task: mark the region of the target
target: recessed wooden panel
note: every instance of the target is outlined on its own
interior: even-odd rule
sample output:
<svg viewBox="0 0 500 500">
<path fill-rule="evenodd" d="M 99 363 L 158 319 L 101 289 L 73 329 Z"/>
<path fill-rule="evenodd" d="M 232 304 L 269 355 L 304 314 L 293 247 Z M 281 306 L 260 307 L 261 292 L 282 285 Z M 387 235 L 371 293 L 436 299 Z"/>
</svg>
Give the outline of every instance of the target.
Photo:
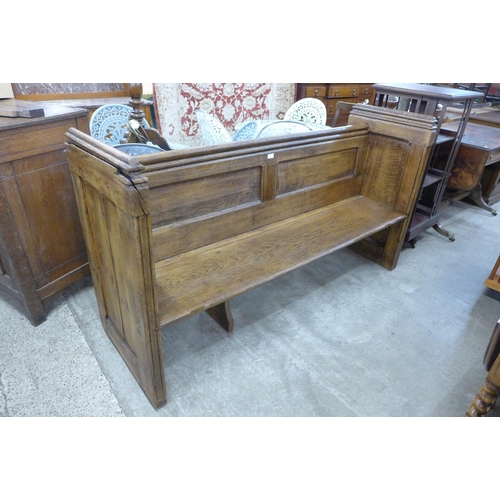
<svg viewBox="0 0 500 500">
<path fill-rule="evenodd" d="M 304 157 L 288 161 L 282 162 L 278 165 L 278 180 L 277 193 L 281 194 L 324 183 L 343 177 L 350 175 L 354 175 L 356 169 L 356 165 L 358 154 L 358 149 L 354 148 L 349 150 L 314 156 Z"/>
<path fill-rule="evenodd" d="M 259 200 L 261 195 L 261 178 L 262 170 L 259 166 L 225 174 L 208 176 L 155 188 L 150 190 L 150 200 L 153 217 L 153 227 L 159 224 L 180 221 L 185 219 L 194 218 Z"/>
<path fill-rule="evenodd" d="M 33 151 L 40 148 L 47 148 L 53 145 L 59 147 L 64 141 L 68 128 L 74 125 L 74 120 L 67 120 L 50 126 L 50 124 L 37 130 L 34 128 L 26 130 L 24 129 L 17 129 L 9 130 L 0 135 L 0 156 L 4 155 L 7 157 L 21 153 L 21 156 L 25 156 L 26 150 Z"/>
<path fill-rule="evenodd" d="M 52 165 L 63 164 L 67 164 L 67 159 L 65 150 L 61 148 L 61 149 L 43 154 L 28 157 L 12 162 L 16 174 L 21 174 L 36 170 L 42 169 Z"/>
<path fill-rule="evenodd" d="M 11 162 L 8 162 L 0 164 L 0 179 L 13 176 L 15 173 L 13 166 Z"/>
<path fill-rule="evenodd" d="M 72 182 L 65 154 L 66 133 L 71 126 L 88 132 L 87 111 L 40 102 L 40 106 L 44 111 L 44 116 L 29 118 L 0 118 L 0 251 L 2 262 L 0 273 L 0 287 L 19 301 L 31 323 L 35 326 L 46 320 L 45 307 L 49 301 L 67 286 L 87 274 L 89 270 L 80 221 L 77 210 Z"/>
<path fill-rule="evenodd" d="M 407 141 L 383 136 L 378 136 L 374 142 L 368 162 L 367 171 L 362 188 L 362 194 L 376 200 L 391 206 L 395 206 L 400 190 L 410 149 L 410 145 Z"/>
<path fill-rule="evenodd" d="M 302 190 L 264 203 L 260 203 L 239 207 L 235 210 L 214 214 L 209 217 L 187 220 L 183 222 L 153 229 L 153 249 L 155 262 L 168 257 L 238 235 L 244 232 L 253 230 L 275 222 L 323 207 L 353 196 L 360 192 L 361 178 L 350 176 L 327 184 Z"/>
<path fill-rule="evenodd" d="M 85 246 L 81 229 L 69 171 L 68 164 L 64 163 L 17 176 L 17 181 L 22 199 L 23 206 L 30 227 L 18 228 L 30 232 L 26 237 L 32 236 L 36 245 L 38 256 L 45 272 L 49 271 L 72 259 L 78 255 L 85 254 Z"/>
</svg>

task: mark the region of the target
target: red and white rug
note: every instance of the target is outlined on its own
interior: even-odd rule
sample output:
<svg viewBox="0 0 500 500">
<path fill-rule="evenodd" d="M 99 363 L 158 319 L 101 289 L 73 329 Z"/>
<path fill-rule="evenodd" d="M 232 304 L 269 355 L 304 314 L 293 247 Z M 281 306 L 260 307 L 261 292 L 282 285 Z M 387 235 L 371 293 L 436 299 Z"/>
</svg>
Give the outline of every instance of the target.
<svg viewBox="0 0 500 500">
<path fill-rule="evenodd" d="M 254 119 L 268 119 L 273 118 L 282 119 L 286 110 L 294 103 L 296 87 L 294 83 L 153 83 L 153 91 L 158 129 L 164 137 L 172 142 L 195 146 L 203 144 L 197 120 L 194 111 L 199 108 L 218 118 L 232 136 L 234 134 L 236 125 L 242 122 Z"/>
</svg>

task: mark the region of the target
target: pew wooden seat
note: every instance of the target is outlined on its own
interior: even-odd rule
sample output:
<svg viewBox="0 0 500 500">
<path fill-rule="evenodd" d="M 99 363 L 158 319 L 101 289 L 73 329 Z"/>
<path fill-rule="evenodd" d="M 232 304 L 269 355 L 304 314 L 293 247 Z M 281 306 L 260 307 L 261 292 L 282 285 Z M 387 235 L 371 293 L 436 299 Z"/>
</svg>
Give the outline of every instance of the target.
<svg viewBox="0 0 500 500">
<path fill-rule="evenodd" d="M 256 139 L 132 157 L 110 147 L 75 129 L 67 132 L 67 153 L 86 242 L 103 327 L 124 359 L 153 406 L 158 407 L 167 402 L 160 330 L 172 323 L 205 310 L 229 332 L 235 324 L 230 309 L 230 299 L 327 254 L 348 246 L 389 270 L 396 266 L 435 136 L 435 121 L 432 117 L 359 104 L 351 111 L 349 126 L 286 136 Z"/>
</svg>

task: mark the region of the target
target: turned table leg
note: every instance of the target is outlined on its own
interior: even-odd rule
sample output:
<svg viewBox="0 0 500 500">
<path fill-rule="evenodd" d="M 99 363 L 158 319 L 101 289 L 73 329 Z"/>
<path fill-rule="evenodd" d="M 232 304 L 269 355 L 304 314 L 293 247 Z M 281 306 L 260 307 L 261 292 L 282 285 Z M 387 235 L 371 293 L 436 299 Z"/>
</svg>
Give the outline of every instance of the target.
<svg viewBox="0 0 500 500">
<path fill-rule="evenodd" d="M 492 383 L 487 376 L 484 386 L 483 385 L 474 399 L 473 403 L 469 407 L 464 416 L 467 417 L 479 417 L 483 416 L 492 408 L 496 401 L 500 391 L 500 387 Z"/>
<path fill-rule="evenodd" d="M 497 215 L 497 211 L 486 203 L 483 198 L 482 195 L 481 186 L 479 183 L 471 192 L 469 196 L 476 204 L 478 206 L 490 212 L 494 215 Z"/>
<path fill-rule="evenodd" d="M 500 354 L 498 354 L 489 371 L 486 378 L 485 383 L 481 388 L 466 412 L 464 416 L 469 417 L 480 417 L 485 415 L 494 405 L 500 393 Z M 495 332 L 500 326 L 500 320 L 496 327 Z M 495 344 L 496 342 L 496 336 L 495 338 Z"/>
<path fill-rule="evenodd" d="M 455 237 L 453 233 L 450 232 L 438 224 L 436 224 L 432 226 L 435 231 L 442 235 L 446 237 L 451 241 L 455 241 Z"/>
</svg>

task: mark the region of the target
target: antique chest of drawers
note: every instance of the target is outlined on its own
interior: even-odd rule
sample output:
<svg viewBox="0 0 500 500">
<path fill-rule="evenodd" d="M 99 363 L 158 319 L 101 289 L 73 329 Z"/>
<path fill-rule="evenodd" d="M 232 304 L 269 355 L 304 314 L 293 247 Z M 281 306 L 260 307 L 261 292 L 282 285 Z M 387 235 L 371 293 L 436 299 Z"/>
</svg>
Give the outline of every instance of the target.
<svg viewBox="0 0 500 500">
<path fill-rule="evenodd" d="M 374 91 L 372 87 L 373 83 L 297 83 L 297 100 L 308 97 L 318 98 L 325 104 L 327 111 L 327 125 L 333 125 L 333 120 L 336 110 L 336 105 L 338 101 L 343 101 L 353 103 L 360 103 L 368 99 L 369 104 L 373 104 L 374 96 Z M 341 126 L 347 123 L 348 116 L 341 114 L 336 125 Z"/>
<path fill-rule="evenodd" d="M 65 134 L 70 127 L 76 127 L 88 133 L 88 111 L 49 104 L 39 104 L 44 110 L 44 116 L 33 118 L 14 118 L 0 117 L 0 289 L 17 300 L 32 324 L 36 326 L 46 320 L 46 304 L 70 284 L 89 273 L 89 266 L 72 183 L 65 152 Z"/>
</svg>

